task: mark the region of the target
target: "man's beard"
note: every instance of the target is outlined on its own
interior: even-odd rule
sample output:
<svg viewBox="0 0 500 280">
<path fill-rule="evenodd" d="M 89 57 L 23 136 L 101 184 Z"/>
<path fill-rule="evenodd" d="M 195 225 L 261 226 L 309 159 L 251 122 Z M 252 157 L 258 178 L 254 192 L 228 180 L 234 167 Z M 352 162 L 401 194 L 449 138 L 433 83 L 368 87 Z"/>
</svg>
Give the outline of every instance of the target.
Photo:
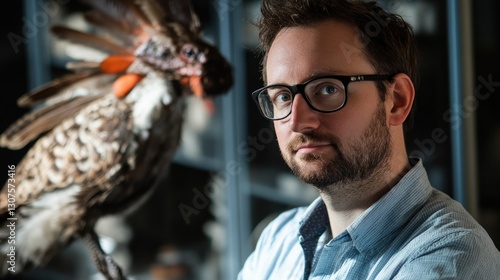
<svg viewBox="0 0 500 280">
<path fill-rule="evenodd" d="M 286 150 L 288 157 L 283 154 L 285 160 L 295 175 L 305 182 L 313 185 L 317 187 L 319 191 L 328 191 L 329 187 L 333 187 L 336 185 L 350 185 L 363 182 L 371 178 L 375 177 L 389 167 L 389 159 L 392 153 L 389 129 L 386 125 L 386 115 L 383 105 L 380 105 L 375 115 L 359 140 L 349 143 L 344 143 L 345 146 L 340 146 L 340 142 L 338 138 L 329 134 L 313 132 L 301 134 L 294 139 L 287 145 Z M 325 142 L 330 143 L 335 152 L 335 156 L 331 156 L 319 153 L 313 153 L 302 156 L 301 160 L 303 164 L 312 163 L 320 163 L 320 167 L 316 170 L 306 173 L 294 157 L 294 150 L 297 146 L 307 142 Z"/>
</svg>

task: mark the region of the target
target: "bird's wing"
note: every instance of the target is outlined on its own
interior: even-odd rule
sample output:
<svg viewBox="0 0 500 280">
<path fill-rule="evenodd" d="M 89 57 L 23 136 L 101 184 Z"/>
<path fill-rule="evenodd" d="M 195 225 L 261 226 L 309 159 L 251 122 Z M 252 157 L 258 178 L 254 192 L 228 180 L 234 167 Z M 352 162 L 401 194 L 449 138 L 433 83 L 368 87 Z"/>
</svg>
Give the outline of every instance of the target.
<svg viewBox="0 0 500 280">
<path fill-rule="evenodd" d="M 135 145 L 131 126 L 132 120 L 130 106 L 123 102 L 118 102 L 113 95 L 104 95 L 103 97 L 87 105 L 72 117 L 66 119 L 45 135 L 39 139 L 17 166 L 16 180 L 18 183 L 16 187 L 16 206 L 20 206 L 39 197 L 42 193 L 49 193 L 54 190 L 74 185 L 82 187 L 94 185 L 106 185 L 108 180 L 115 172 L 120 173 L 122 166 L 128 164 L 123 158 L 130 148 Z M 0 196 L 0 212 L 5 211 L 7 194 Z M 2 188 L 2 195 L 6 192 L 6 188 Z"/>
<path fill-rule="evenodd" d="M 81 96 L 96 95 L 101 91 L 94 90 L 113 81 L 117 76 L 108 75 L 104 75 L 95 71 L 88 71 L 69 74 L 53 80 L 42 85 L 21 96 L 17 102 L 20 107 L 33 107 L 39 105 L 45 106 L 59 102 L 63 100 Z"/>
<path fill-rule="evenodd" d="M 9 127 L 0 137 L 0 147 L 6 147 L 12 149 L 20 149 L 33 140 L 37 138 L 42 134 L 52 129 L 66 119 L 74 115 L 82 109 L 109 91 L 112 81 L 116 79 L 116 75 L 102 74 L 95 74 L 77 73 L 57 79 L 31 91 L 21 97 L 18 101 L 22 106 L 36 106 L 34 110 L 28 113 Z"/>
<path fill-rule="evenodd" d="M 61 39 L 65 39 L 77 44 L 96 49 L 103 52 L 112 54 L 131 55 L 133 54 L 133 50 L 127 48 L 117 43 L 112 40 L 93 34 L 73 29 L 68 27 L 62 26 L 54 26 L 51 30 L 53 34 L 57 36 Z"/>
<path fill-rule="evenodd" d="M 25 115 L 8 128 L 0 137 L 0 147 L 6 147 L 12 149 L 20 149 L 33 140 L 39 137 L 41 134 L 50 130 L 56 126 L 63 120 L 73 115 L 78 112 L 83 108 L 101 96 L 97 95 L 95 96 L 85 96 L 66 100 L 34 111 Z"/>
</svg>

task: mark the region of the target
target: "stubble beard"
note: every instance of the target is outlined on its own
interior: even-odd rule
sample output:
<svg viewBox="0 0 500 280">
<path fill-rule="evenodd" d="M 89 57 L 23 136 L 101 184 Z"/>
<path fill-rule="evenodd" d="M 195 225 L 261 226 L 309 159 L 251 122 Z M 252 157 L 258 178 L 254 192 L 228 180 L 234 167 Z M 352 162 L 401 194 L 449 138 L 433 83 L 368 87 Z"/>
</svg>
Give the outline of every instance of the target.
<svg viewBox="0 0 500 280">
<path fill-rule="evenodd" d="M 347 146 L 341 146 L 338 138 L 330 134 L 313 132 L 299 135 L 287 145 L 286 150 L 287 155 L 282 153 L 285 160 L 294 174 L 306 183 L 314 185 L 321 192 L 333 193 L 334 189 L 349 186 L 365 185 L 367 181 L 375 180 L 388 170 L 389 166 L 389 159 L 392 153 L 390 135 L 389 130 L 385 123 L 386 119 L 385 110 L 381 104 L 369 125 L 359 140 L 351 143 L 345 143 Z M 335 152 L 334 156 L 317 153 L 310 153 L 302 156 L 299 160 L 295 158 L 294 147 L 309 141 L 316 142 L 326 142 L 330 143 Z M 319 167 L 311 171 L 307 171 L 300 167 L 305 164 L 315 165 Z"/>
</svg>

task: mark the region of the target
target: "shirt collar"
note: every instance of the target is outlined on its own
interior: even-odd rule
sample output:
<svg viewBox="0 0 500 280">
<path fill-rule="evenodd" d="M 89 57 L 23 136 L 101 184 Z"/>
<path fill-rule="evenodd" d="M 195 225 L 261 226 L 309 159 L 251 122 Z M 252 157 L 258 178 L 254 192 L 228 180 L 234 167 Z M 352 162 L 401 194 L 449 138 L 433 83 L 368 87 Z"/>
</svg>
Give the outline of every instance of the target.
<svg viewBox="0 0 500 280">
<path fill-rule="evenodd" d="M 316 239 L 322 234 L 329 228 L 329 223 L 326 206 L 320 196 L 310 204 L 310 205 L 305 211 L 301 220 L 300 224 L 299 232 L 301 241 L 307 240 Z"/>
<path fill-rule="evenodd" d="M 347 232 L 350 236 L 355 247 L 361 252 L 365 252 L 369 250 L 376 250 L 377 244 L 381 244 L 386 237 L 404 225 L 431 195 L 432 189 L 421 160 L 419 158 L 418 161 L 391 190 L 370 207 L 361 215 L 347 228 Z M 318 198 L 308 207 L 304 213 L 299 230 L 301 241 L 308 240 L 316 240 L 330 227 L 326 207 L 322 199 Z"/>
<path fill-rule="evenodd" d="M 378 243 L 382 241 L 395 231 L 406 224 L 421 207 L 430 196 L 432 191 L 431 186 L 421 160 L 419 160 L 412 169 L 404 175 L 402 179 L 386 194 L 369 208 L 350 225 L 347 229 L 357 249 L 361 252 L 376 248 Z"/>
</svg>

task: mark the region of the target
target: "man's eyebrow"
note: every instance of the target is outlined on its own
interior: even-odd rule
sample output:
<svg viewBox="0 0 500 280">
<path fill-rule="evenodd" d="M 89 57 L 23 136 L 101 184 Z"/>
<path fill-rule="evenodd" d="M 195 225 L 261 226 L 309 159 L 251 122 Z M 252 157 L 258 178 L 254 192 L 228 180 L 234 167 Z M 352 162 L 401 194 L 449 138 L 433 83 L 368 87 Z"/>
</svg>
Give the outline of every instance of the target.
<svg viewBox="0 0 500 280">
<path fill-rule="evenodd" d="M 342 76 L 349 76 L 352 74 L 348 74 L 344 71 L 341 71 L 337 69 L 331 68 L 327 69 L 324 69 L 320 71 L 315 71 L 310 73 L 308 76 L 304 77 L 300 83 L 303 83 L 312 79 L 315 78 L 323 76 L 333 76 L 337 75 Z M 282 82 L 264 83 L 264 86 L 275 85 L 290 85 L 290 83 L 289 83 L 285 81 Z"/>
<path fill-rule="evenodd" d="M 313 72 L 311 73 L 300 81 L 299 83 L 305 83 L 305 82 L 318 77 L 327 76 L 343 75 L 350 76 L 342 72 L 335 70 L 325 70 L 327 71 L 323 71 Z M 269 83 L 265 83 L 264 86 L 275 85 L 292 85 L 288 82 L 284 81 L 285 82 L 277 82 Z"/>
<path fill-rule="evenodd" d="M 348 75 L 344 73 L 346 72 L 342 72 L 336 69 L 332 69 L 327 69 L 310 73 L 310 75 L 306 78 L 309 79 L 310 79 L 321 76 L 338 75 Z"/>
<path fill-rule="evenodd" d="M 318 72 L 312 73 L 304 79 L 301 83 L 303 83 L 312 79 L 319 78 L 319 77 L 332 76 L 342 76 L 347 75 L 347 74 L 336 71 L 329 71 L 325 72 Z"/>
</svg>

